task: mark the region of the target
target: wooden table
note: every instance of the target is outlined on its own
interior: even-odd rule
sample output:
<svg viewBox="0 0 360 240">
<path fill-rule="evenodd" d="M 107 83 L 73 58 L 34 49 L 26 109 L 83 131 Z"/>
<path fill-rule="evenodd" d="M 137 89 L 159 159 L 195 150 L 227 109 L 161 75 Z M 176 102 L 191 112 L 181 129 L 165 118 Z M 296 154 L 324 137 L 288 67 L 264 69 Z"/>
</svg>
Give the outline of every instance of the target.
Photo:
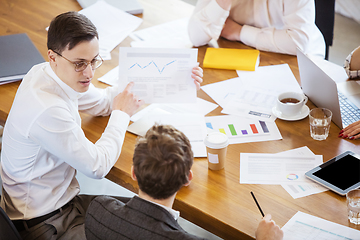
<svg viewBox="0 0 360 240">
<path fill-rule="evenodd" d="M 359 141 L 344 140 L 337 137 L 340 129 L 332 123 L 329 136 L 325 141 L 316 141 L 310 138 L 308 117 L 300 121 L 290 122 L 277 119 L 276 123 L 283 137 L 283 140 L 229 145 L 225 169 L 218 171 L 212 171 L 207 168 L 207 158 L 196 158 L 193 166 L 194 178 L 190 186 L 182 188 L 177 195 L 174 208 L 181 211 L 181 216 L 225 239 L 252 239 L 261 216 L 249 192 L 254 191 L 265 213 L 271 213 L 275 221 L 282 227 L 297 211 L 300 211 L 360 230 L 360 228 L 347 222 L 346 199 L 330 191 L 297 199 L 293 199 L 280 185 L 249 185 L 239 184 L 240 152 L 249 153 L 275 153 L 300 147 L 307 146 L 316 154 L 323 155 L 324 162 L 347 150 L 353 151 L 360 154 Z M 70 10 L 77 11 L 82 9 L 75 0 L 50 1 L 52 0 L 20 1 L 0 0 L 0 35 L 5 35 L 26 32 L 44 57 L 47 60 L 46 35 L 45 29 L 49 24 L 52 18 L 61 13 Z M 190 16 L 194 7 L 178 0 L 139 0 L 144 8 L 144 13 L 140 15 L 144 20 L 140 28 L 144 28 L 168 21 Z M 130 178 L 130 170 L 136 136 L 127 132 L 120 158 L 107 176 L 111 180 L 137 193 L 138 185 Z M 87 137 L 93 142 L 99 139 L 107 124 L 108 117 L 93 117 L 82 113 L 82 126 Z M 296 57 L 287 55 L 265 52 L 261 52 L 260 59 L 260 65 L 271 65 L 287 63 L 290 67 L 299 82 L 299 75 Z M 19 82 L 0 86 L 0 124 L 5 121 L 15 95 Z M 204 69 L 204 85 L 232 78 L 237 76 L 235 71 L 226 70 Z M 95 80 L 118 64 L 118 50 L 113 50 L 111 61 L 106 61 L 102 67 L 97 70 L 93 83 L 99 87 L 106 87 L 106 85 Z M 218 43 L 220 47 L 235 48 L 249 48 L 240 43 L 219 39 Z M 198 60 L 201 66 L 205 51 L 207 47 L 199 47 Z M 197 96 L 213 102 L 213 100 L 201 90 Z M 128 47 L 132 39 L 127 38 L 119 45 Z M 221 108 L 219 107 L 208 115 L 220 115 Z M 310 108 L 314 107 L 313 103 L 307 102 Z"/>
</svg>

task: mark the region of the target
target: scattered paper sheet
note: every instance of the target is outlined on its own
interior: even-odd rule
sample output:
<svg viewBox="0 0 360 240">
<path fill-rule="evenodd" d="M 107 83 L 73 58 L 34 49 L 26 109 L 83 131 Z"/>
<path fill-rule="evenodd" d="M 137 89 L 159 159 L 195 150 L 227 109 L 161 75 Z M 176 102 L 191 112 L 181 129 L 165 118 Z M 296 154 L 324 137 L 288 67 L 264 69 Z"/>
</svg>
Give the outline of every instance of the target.
<svg viewBox="0 0 360 240">
<path fill-rule="evenodd" d="M 272 113 L 272 109 L 276 104 L 276 99 L 278 94 L 287 91 L 302 92 L 302 91 L 296 79 L 287 64 L 282 64 L 280 65 L 264 66 L 256 68 L 256 71 L 236 71 L 240 77 L 224 81 L 206 85 L 201 87 L 209 96 L 223 108 L 222 113 L 248 117 L 253 118 L 260 118 L 266 121 L 274 121 L 277 117 Z"/>
<path fill-rule="evenodd" d="M 131 47 L 143 47 L 168 48 L 192 48 L 193 44 L 191 42 L 189 38 L 187 29 L 189 18 L 180 19 L 162 24 L 136 31 L 130 34 L 130 37 L 136 41 L 131 42 Z"/>
<path fill-rule="evenodd" d="M 208 132 L 215 131 L 219 131 L 225 133 L 229 138 L 229 143 L 232 144 L 250 142 L 277 140 L 282 139 L 282 137 L 275 123 L 276 122 L 266 122 L 261 120 L 255 119 L 246 118 L 232 115 L 222 115 L 220 116 L 213 116 L 205 117 L 205 121 L 207 128 Z"/>
<path fill-rule="evenodd" d="M 288 240 L 338 240 L 360 240 L 360 231 L 352 228 L 348 227 L 316 217 L 299 211 L 282 227 L 283 232 L 284 230 L 284 235 L 283 239 Z M 343 215 L 348 215 L 345 211 Z"/>
<path fill-rule="evenodd" d="M 319 184 L 312 181 L 308 179 L 303 183 L 289 183 L 280 185 L 295 199 L 322 192 L 329 190 Z M 277 153 L 278 155 L 291 153 L 300 156 L 314 156 L 315 154 L 307 147 L 302 147 L 300 148 L 294 149 L 279 153 Z"/>
<path fill-rule="evenodd" d="M 100 55 L 108 57 L 110 52 L 121 42 L 133 31 L 142 23 L 142 19 L 125 12 L 109 4 L 104 1 L 97 1 L 96 3 L 78 12 L 89 18 L 96 27 L 99 34 L 99 41 Z"/>
<path fill-rule="evenodd" d="M 165 104 L 155 103 L 151 104 L 133 115 L 130 120 L 134 122 L 138 121 L 141 117 L 142 118 L 148 114 L 153 115 L 153 111 L 157 109 L 161 109 L 165 112 L 169 114 L 173 113 L 174 114 L 200 114 L 204 116 L 219 106 L 215 104 L 199 98 L 196 99 L 196 104 L 191 103 L 187 104 L 186 103 L 182 104 Z"/>
<path fill-rule="evenodd" d="M 98 78 L 98 80 L 109 85 L 113 86 L 118 85 L 119 81 L 119 66 L 117 66 L 105 74 L 101 77 Z"/>
<path fill-rule="evenodd" d="M 197 49 L 166 49 L 144 48 L 140 48 L 120 47 L 119 54 L 119 90 L 122 91 L 130 81 L 135 83 L 132 90 L 136 95 L 147 103 L 196 103 L 196 87 L 194 80 L 191 76 L 193 68 L 197 66 Z"/>
<path fill-rule="evenodd" d="M 304 156 L 300 156 L 291 152 L 286 154 L 275 154 L 253 153 L 240 153 L 240 183 L 245 184 L 300 184 L 309 183 L 309 180 L 305 178 L 305 173 L 309 170 L 322 163 L 322 155 Z"/>
<path fill-rule="evenodd" d="M 156 123 L 161 124 L 168 124 L 173 126 L 184 133 L 188 138 L 191 144 L 194 155 L 194 157 L 207 157 L 205 144 L 203 142 L 207 134 L 203 116 L 198 114 L 166 114 L 160 109 L 155 110 L 152 115 L 148 115 L 140 119 L 129 126 L 127 130 L 132 133 L 137 135 L 144 136 L 147 130 Z"/>
</svg>

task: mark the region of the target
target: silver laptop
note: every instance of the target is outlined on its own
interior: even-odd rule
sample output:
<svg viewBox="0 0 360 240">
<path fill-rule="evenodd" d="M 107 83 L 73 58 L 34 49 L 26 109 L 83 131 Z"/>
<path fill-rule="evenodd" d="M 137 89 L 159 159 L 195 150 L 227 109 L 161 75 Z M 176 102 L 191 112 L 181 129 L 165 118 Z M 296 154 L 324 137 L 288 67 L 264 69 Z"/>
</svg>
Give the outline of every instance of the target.
<svg viewBox="0 0 360 240">
<path fill-rule="evenodd" d="M 358 120 L 360 120 L 360 85 L 355 81 L 346 81 L 348 77 L 343 67 L 322 59 L 315 58 L 311 58 L 306 55 L 299 49 L 297 51 L 297 57 L 301 83 L 303 91 L 317 107 L 326 108 L 331 110 L 333 114 L 332 121 L 341 129 Z"/>
<path fill-rule="evenodd" d="M 139 14 L 143 13 L 143 9 L 139 2 L 136 0 L 105 0 L 107 3 L 122 10 L 131 14 Z M 99 0 L 78 0 L 78 2 L 82 8 L 85 8 L 93 4 Z"/>
</svg>

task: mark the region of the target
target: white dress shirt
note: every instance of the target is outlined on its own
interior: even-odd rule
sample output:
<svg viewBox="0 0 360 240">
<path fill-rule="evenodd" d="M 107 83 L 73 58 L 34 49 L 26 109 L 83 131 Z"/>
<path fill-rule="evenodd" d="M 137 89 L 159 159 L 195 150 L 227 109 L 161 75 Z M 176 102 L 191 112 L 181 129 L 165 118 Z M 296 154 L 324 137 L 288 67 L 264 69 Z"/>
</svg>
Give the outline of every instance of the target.
<svg viewBox="0 0 360 240">
<path fill-rule="evenodd" d="M 218 40 L 225 22 L 228 17 L 243 26 L 240 35 L 240 41 L 245 44 L 260 50 L 296 55 L 296 48 L 298 47 L 307 54 L 318 56 L 324 58 L 325 54 L 325 44 L 323 36 L 315 24 L 315 9 L 314 0 L 233 0 L 230 11 L 225 10 L 219 6 L 216 0 L 199 0 L 190 19 L 188 29 L 190 39 L 195 46 L 199 46 L 207 44 L 212 39 Z"/>
<path fill-rule="evenodd" d="M 1 204 L 11 219 L 29 219 L 49 213 L 63 206 L 79 193 L 79 185 L 75 177 L 77 170 L 92 178 L 103 178 L 111 169 L 119 157 L 130 117 L 126 113 L 119 110 L 111 111 L 112 99 L 117 93 L 115 88 L 97 89 L 91 83 L 88 91 L 84 93 L 78 93 L 60 80 L 51 68 L 49 63 L 43 63 L 33 67 L 24 78 L 18 89 L 4 128 L 1 156 L 1 167 L 0 171 L 4 190 Z M 111 114 L 106 129 L 98 141 L 94 144 L 86 138 L 81 126 L 81 119 L 78 110 L 94 115 L 103 116 Z"/>
</svg>

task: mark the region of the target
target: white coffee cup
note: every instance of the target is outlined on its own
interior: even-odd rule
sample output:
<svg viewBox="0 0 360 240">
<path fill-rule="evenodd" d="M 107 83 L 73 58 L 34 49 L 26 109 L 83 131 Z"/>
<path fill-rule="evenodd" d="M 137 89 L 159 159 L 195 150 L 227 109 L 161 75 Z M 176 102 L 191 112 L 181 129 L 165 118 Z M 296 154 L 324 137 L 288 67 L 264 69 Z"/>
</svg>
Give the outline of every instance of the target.
<svg viewBox="0 0 360 240">
<path fill-rule="evenodd" d="M 304 105 L 307 103 L 308 99 L 303 93 L 291 92 L 286 92 L 279 94 L 277 100 L 277 110 L 280 111 L 282 115 L 287 116 L 294 116 L 300 113 Z"/>
</svg>

